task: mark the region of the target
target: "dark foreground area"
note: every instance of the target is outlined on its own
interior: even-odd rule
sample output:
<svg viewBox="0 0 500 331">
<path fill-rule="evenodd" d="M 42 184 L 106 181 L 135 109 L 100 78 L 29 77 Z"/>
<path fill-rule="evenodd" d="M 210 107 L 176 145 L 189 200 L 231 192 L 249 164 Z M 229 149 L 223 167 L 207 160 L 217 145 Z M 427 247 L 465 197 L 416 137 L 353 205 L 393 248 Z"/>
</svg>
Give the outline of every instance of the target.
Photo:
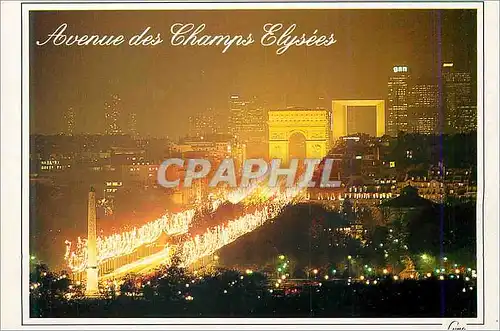
<svg viewBox="0 0 500 331">
<path fill-rule="evenodd" d="M 97 317 L 101 318 L 130 317 L 331 317 L 475 317 L 477 313 L 477 296 L 475 282 L 471 279 L 456 278 L 451 275 L 414 280 L 394 280 L 392 276 L 375 277 L 370 280 L 351 280 L 347 279 L 298 281 L 286 280 L 278 284 L 259 273 L 243 274 L 230 270 L 223 271 L 211 276 L 197 277 L 188 277 L 181 273 L 172 274 L 171 270 L 166 270 L 165 277 L 150 279 L 130 279 L 115 288 L 104 289 L 101 298 L 91 299 L 83 298 L 81 287 L 70 285 L 68 280 L 60 277 L 47 281 L 55 285 L 48 286 L 49 290 L 32 290 L 31 295 L 31 317 Z"/>
</svg>

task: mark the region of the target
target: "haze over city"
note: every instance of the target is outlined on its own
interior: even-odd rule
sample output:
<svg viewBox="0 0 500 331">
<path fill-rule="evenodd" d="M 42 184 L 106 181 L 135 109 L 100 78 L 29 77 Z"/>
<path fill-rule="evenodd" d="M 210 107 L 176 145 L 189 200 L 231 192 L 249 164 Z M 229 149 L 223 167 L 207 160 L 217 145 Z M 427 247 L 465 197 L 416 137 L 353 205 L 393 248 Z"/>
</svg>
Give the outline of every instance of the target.
<svg viewBox="0 0 500 331">
<path fill-rule="evenodd" d="M 68 23 L 67 33 L 76 34 L 137 34 L 149 25 L 152 32 L 161 33 L 165 41 L 158 46 L 140 47 L 121 46 L 117 47 L 60 47 L 52 45 L 33 46 L 31 53 L 31 129 L 33 133 L 55 134 L 62 131 L 64 126 L 64 113 L 70 106 L 74 109 L 76 118 L 75 133 L 103 133 L 104 104 L 114 94 L 120 95 L 122 111 L 136 113 L 138 130 L 144 136 L 179 137 L 188 132 L 188 117 L 210 108 L 228 116 L 228 98 L 232 93 L 250 97 L 257 96 L 270 110 L 290 106 L 315 107 L 332 106 L 318 103 L 318 97 L 329 101 L 337 99 L 387 99 L 387 80 L 393 65 L 402 64 L 409 66 L 413 75 L 432 78 L 436 82 L 441 61 L 452 61 L 458 69 L 470 71 L 475 77 L 476 37 L 474 11 L 460 10 L 319 10 L 248 11 L 193 11 L 178 13 L 173 11 L 127 12 L 94 11 L 90 12 L 32 12 L 32 41 L 43 40 L 62 23 Z M 274 49 L 253 45 L 248 47 L 234 48 L 223 54 L 220 47 L 172 47 L 169 42 L 170 26 L 176 22 L 206 24 L 206 32 L 213 34 L 246 34 L 251 32 L 258 37 L 265 23 L 297 24 L 297 34 L 309 34 L 316 29 L 323 34 L 334 33 L 338 43 L 328 47 L 297 47 L 277 56 Z"/>
</svg>

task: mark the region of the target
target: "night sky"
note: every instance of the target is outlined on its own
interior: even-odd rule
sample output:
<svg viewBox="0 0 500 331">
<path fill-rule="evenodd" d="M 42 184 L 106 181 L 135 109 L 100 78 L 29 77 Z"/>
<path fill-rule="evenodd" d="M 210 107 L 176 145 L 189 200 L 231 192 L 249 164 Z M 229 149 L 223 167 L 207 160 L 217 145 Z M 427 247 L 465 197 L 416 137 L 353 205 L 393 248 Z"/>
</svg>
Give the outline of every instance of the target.
<svg viewBox="0 0 500 331">
<path fill-rule="evenodd" d="M 30 76 L 31 124 L 32 133 L 54 134 L 64 129 L 63 111 L 72 106 L 76 112 L 76 133 L 98 133 L 104 130 L 104 103 L 114 93 L 121 95 L 123 113 L 136 112 L 139 132 L 143 135 L 176 137 L 187 133 L 189 116 L 209 107 L 228 113 L 228 95 L 235 93 L 245 96 L 257 96 L 266 101 L 269 108 L 289 106 L 316 106 L 318 97 L 329 99 L 387 99 L 387 80 L 393 65 L 408 64 L 413 75 L 437 78 L 439 52 L 444 61 L 453 61 L 459 69 L 470 70 L 475 76 L 476 56 L 476 13 L 472 10 L 372 10 L 188 11 L 83 11 L 37 12 L 31 14 Z M 44 39 L 62 23 L 68 23 L 67 34 L 123 35 L 127 38 L 142 31 L 149 26 L 154 34 L 161 32 L 163 43 L 157 46 L 133 47 L 125 43 L 117 47 L 35 45 L 35 41 Z M 170 46 L 170 26 L 175 23 L 207 24 L 204 34 L 253 34 L 256 43 L 246 47 L 232 47 L 222 55 L 222 47 Z M 334 33 L 337 43 L 328 47 L 293 47 L 282 55 L 275 55 L 276 47 L 262 47 L 260 41 L 265 23 L 297 24 L 295 35 L 318 33 L 328 35 Z"/>
</svg>

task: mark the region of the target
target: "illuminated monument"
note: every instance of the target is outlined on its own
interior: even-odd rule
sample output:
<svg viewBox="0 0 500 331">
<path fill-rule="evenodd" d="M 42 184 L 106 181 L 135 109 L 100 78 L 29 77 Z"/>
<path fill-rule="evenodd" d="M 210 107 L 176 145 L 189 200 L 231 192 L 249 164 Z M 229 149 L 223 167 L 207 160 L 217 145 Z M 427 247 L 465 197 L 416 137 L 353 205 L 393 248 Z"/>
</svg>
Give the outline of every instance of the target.
<svg viewBox="0 0 500 331">
<path fill-rule="evenodd" d="M 93 188 L 91 188 L 88 197 L 88 235 L 87 246 L 88 252 L 87 259 L 87 275 L 85 296 L 95 296 L 99 293 L 98 290 L 98 266 L 97 262 L 96 225 L 96 213 L 95 196 L 95 192 Z"/>
<path fill-rule="evenodd" d="M 323 109 L 309 109 L 290 108 L 281 110 L 273 110 L 268 112 L 268 122 L 269 156 L 270 159 L 281 159 L 283 163 L 288 163 L 290 158 L 320 158 L 325 157 L 330 147 L 331 135 L 331 115 L 330 111 Z M 299 148 L 303 148 L 302 153 L 292 146 L 295 140 Z"/>
<path fill-rule="evenodd" d="M 332 100 L 333 118 L 333 138 L 336 139 L 348 135 L 348 107 L 376 107 L 376 136 L 379 137 L 385 134 L 385 100 Z"/>
</svg>

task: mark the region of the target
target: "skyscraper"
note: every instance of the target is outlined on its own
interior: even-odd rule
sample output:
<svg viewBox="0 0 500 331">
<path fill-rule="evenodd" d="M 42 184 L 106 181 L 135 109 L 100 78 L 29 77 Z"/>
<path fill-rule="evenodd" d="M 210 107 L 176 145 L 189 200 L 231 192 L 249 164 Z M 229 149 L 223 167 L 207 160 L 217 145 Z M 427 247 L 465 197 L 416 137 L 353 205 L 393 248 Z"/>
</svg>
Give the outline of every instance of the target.
<svg viewBox="0 0 500 331">
<path fill-rule="evenodd" d="M 67 134 L 65 135 L 71 136 L 74 134 L 75 124 L 75 117 L 76 115 L 74 110 L 71 106 L 65 111 L 64 115 L 65 127 L 62 133 L 63 134 Z"/>
<path fill-rule="evenodd" d="M 238 95 L 231 95 L 229 99 L 229 131 L 233 136 L 237 136 L 241 131 L 245 118 L 248 107 L 248 102 L 244 100 Z"/>
<path fill-rule="evenodd" d="M 428 81 L 419 80 L 412 84 L 409 90 L 408 101 L 408 131 L 410 132 L 422 134 L 434 134 L 440 131 L 439 118 L 438 85 Z"/>
<path fill-rule="evenodd" d="M 229 130 L 232 135 L 242 142 L 252 141 L 265 139 L 265 127 L 266 123 L 264 107 L 258 104 L 257 99 L 255 97 L 249 100 L 245 100 L 238 95 L 231 95 L 229 99 L 229 107 L 230 113 Z"/>
<path fill-rule="evenodd" d="M 194 115 L 189 117 L 189 135 L 192 136 L 199 137 L 210 134 L 221 133 L 220 115 L 210 108 L 202 112 L 197 113 Z"/>
<path fill-rule="evenodd" d="M 123 134 L 122 130 L 120 126 L 120 118 L 121 114 L 120 103 L 121 100 L 118 94 L 113 94 L 110 101 L 105 102 L 104 106 L 105 114 L 105 133 L 108 135 L 119 135 Z"/>
<path fill-rule="evenodd" d="M 410 75 L 409 68 L 406 66 L 399 65 L 392 68 L 392 73 L 389 77 L 388 86 L 388 113 L 386 131 L 389 136 L 396 136 L 401 131 L 408 132 L 408 100 Z"/>
<path fill-rule="evenodd" d="M 454 68 L 454 63 L 443 63 L 442 67 L 443 87 L 443 96 L 445 124 L 444 129 L 446 133 L 464 133 L 477 130 L 477 110 L 475 85 L 469 72 L 461 71 Z"/>
<path fill-rule="evenodd" d="M 138 138 L 137 123 L 137 114 L 133 112 L 129 114 L 128 129 L 130 135 L 133 139 L 137 139 Z"/>
</svg>

